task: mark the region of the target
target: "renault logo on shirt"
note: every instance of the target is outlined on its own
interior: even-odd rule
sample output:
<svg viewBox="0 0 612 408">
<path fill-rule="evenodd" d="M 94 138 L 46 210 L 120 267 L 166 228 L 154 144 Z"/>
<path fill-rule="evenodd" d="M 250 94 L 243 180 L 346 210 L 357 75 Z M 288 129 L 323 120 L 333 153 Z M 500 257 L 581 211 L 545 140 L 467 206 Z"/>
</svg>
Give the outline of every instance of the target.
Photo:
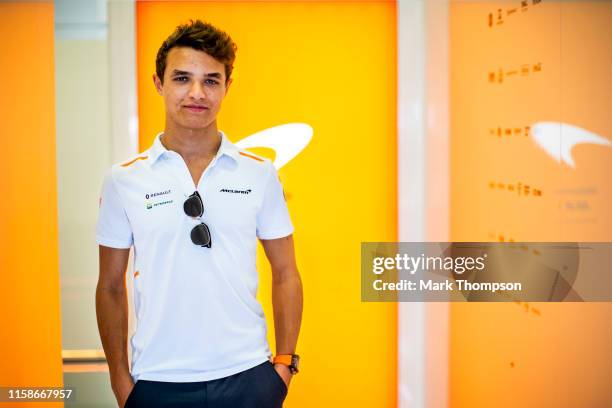
<svg viewBox="0 0 612 408">
<path fill-rule="evenodd" d="M 166 195 L 171 193 L 171 190 L 169 189 L 164 191 L 147 194 L 145 196 L 146 199 L 148 200 L 148 199 L 163 195 Z"/>
<path fill-rule="evenodd" d="M 223 188 L 219 191 L 222 192 L 228 193 L 243 194 L 248 194 L 253 190 L 249 189 L 245 190 L 240 190 Z"/>
</svg>

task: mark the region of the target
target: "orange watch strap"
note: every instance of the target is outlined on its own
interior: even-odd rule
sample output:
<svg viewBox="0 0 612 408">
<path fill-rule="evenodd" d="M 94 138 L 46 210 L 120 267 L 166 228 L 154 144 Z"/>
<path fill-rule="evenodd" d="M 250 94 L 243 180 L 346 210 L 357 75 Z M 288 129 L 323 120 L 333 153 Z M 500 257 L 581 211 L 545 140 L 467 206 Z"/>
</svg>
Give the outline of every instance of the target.
<svg viewBox="0 0 612 408">
<path fill-rule="evenodd" d="M 292 362 L 292 355 L 276 355 L 273 359 L 273 364 L 282 364 L 288 366 L 290 366 Z"/>
</svg>

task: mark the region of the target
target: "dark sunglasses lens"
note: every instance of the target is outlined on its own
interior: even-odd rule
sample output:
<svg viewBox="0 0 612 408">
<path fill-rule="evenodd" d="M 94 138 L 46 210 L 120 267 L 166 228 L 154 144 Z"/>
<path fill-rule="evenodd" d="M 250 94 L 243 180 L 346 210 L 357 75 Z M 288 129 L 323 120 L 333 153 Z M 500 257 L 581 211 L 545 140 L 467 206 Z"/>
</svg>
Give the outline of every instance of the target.
<svg viewBox="0 0 612 408">
<path fill-rule="evenodd" d="M 198 196 L 192 195 L 184 203 L 184 212 L 188 215 L 192 217 L 200 217 L 203 213 L 203 204 L 201 200 Z"/>
<path fill-rule="evenodd" d="M 210 232 L 206 224 L 200 224 L 192 229 L 191 234 L 191 239 L 194 244 L 201 246 L 211 248 L 211 241 Z"/>
</svg>

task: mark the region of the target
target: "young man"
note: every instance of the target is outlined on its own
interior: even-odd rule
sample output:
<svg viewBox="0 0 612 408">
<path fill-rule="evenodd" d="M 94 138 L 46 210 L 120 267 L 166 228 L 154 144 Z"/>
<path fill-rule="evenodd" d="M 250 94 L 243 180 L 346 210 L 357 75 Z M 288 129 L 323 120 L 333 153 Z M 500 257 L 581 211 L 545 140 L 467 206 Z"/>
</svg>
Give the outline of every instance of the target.
<svg viewBox="0 0 612 408">
<path fill-rule="evenodd" d="M 120 407 L 281 407 L 299 359 L 295 352 L 302 311 L 302 286 L 295 260 L 292 236 L 293 229 L 277 174 L 271 162 L 237 148 L 217 128 L 216 118 L 230 85 L 236 46 L 227 34 L 206 23 L 196 21 L 179 27 L 159 48 L 153 81 L 165 104 L 166 126 L 149 149 L 131 160 L 113 166 L 106 176 L 103 184 L 96 235 L 100 253 L 100 274 L 96 294 L 98 326 L 109 367 L 112 388 Z M 258 277 L 255 265 L 257 237 L 261 241 L 273 273 L 272 293 L 277 353 L 273 360 L 267 343 L 265 317 L 256 296 Z M 124 276 L 132 244 L 134 248 L 134 301 L 137 320 L 135 333 L 131 339 L 132 354 L 131 373 L 127 355 L 127 300 Z"/>
</svg>

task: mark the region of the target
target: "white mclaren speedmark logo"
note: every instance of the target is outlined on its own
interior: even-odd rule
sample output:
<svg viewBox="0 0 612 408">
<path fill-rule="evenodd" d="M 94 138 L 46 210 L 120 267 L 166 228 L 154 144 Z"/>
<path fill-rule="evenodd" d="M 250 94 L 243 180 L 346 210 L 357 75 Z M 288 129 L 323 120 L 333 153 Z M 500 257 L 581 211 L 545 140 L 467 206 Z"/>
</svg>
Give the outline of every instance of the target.
<svg viewBox="0 0 612 408">
<path fill-rule="evenodd" d="M 238 147 L 244 149 L 262 147 L 271 149 L 275 151 L 276 155 L 274 162 L 274 167 L 278 170 L 294 158 L 310 143 L 313 133 L 312 127 L 303 123 L 290 123 L 277 126 L 260 131 L 245 138 L 235 143 Z"/>
<path fill-rule="evenodd" d="M 532 137 L 536 144 L 554 159 L 560 163 L 564 163 L 569 166 L 575 168 L 575 163 L 571 153 L 574 147 L 584 144 L 592 144 L 610 147 L 612 145 L 611 141 L 601 136 L 581 128 L 564 123 L 556 122 L 537 122 L 532 127 Z"/>
</svg>

